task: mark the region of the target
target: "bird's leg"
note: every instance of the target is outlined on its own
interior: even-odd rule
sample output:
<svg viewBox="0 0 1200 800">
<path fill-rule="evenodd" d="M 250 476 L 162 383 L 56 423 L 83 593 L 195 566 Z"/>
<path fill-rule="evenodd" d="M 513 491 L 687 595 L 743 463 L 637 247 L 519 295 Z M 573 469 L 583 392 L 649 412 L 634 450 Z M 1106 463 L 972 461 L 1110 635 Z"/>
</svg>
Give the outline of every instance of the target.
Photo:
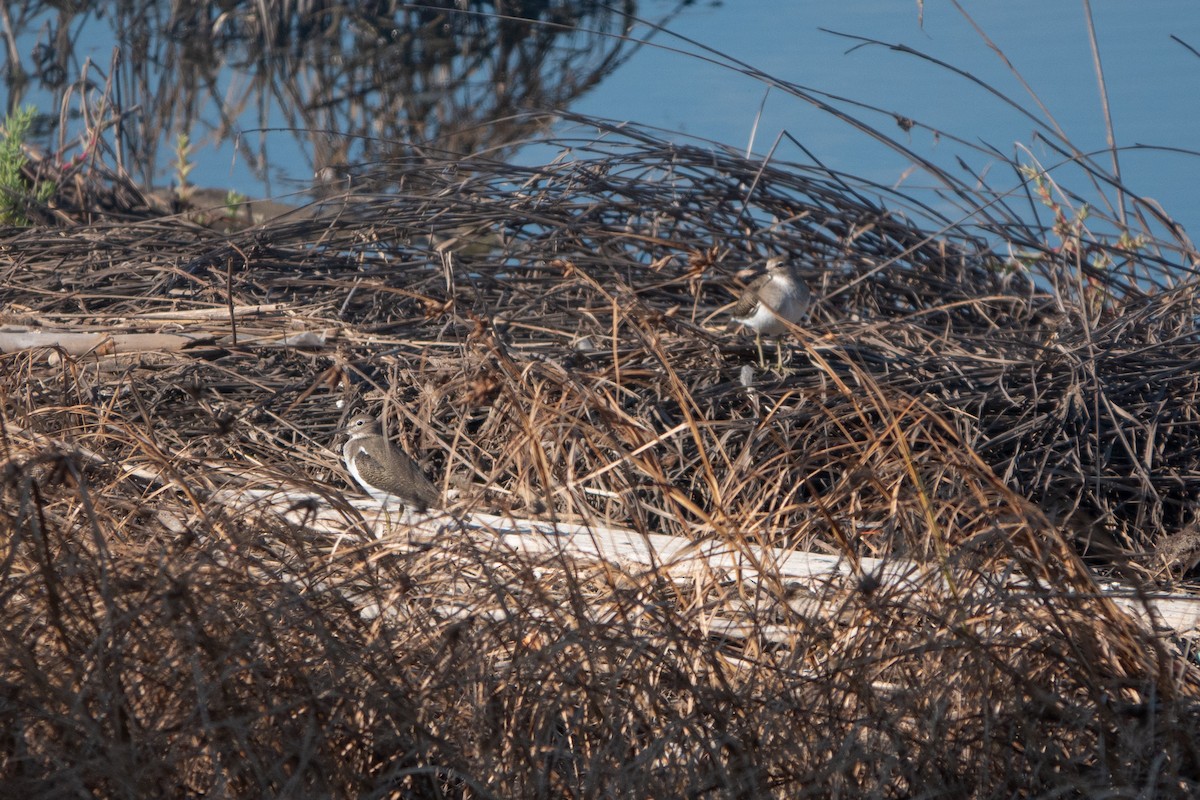
<svg viewBox="0 0 1200 800">
<path fill-rule="evenodd" d="M 756 344 L 758 356 L 758 364 L 761 369 L 765 369 L 765 358 L 762 343 L 762 333 L 756 330 Z"/>
<path fill-rule="evenodd" d="M 379 527 L 380 518 L 377 515 L 375 523 L 375 534 L 377 539 L 381 539 L 385 538 L 390 534 L 392 527 L 391 514 L 387 502 L 381 503 L 382 520 L 383 524 L 382 531 Z"/>
<path fill-rule="evenodd" d="M 782 355 L 782 343 L 783 337 L 776 337 L 775 344 L 777 356 L 777 363 L 779 374 L 784 376 L 785 372 Z"/>
<path fill-rule="evenodd" d="M 376 537 L 380 539 L 390 537 L 407 519 L 406 515 L 407 509 L 405 505 L 400 505 L 398 515 L 394 510 L 393 503 L 383 501 L 381 505 L 381 514 L 376 517 Z M 382 531 L 378 526 L 381 519 L 383 524 Z"/>
</svg>

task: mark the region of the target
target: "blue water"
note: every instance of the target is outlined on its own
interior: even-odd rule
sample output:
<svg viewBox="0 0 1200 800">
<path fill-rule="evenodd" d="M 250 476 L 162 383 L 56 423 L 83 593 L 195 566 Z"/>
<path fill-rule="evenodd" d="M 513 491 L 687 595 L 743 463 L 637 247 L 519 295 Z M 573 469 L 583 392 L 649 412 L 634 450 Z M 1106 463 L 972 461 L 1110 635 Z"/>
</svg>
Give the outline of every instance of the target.
<svg viewBox="0 0 1200 800">
<path fill-rule="evenodd" d="M 803 2 L 799 0 L 746 0 L 689 7 L 669 23 L 672 30 L 698 45 L 637 25 L 632 34 L 651 41 L 569 110 L 656 127 L 682 137 L 696 137 L 745 148 L 765 154 L 785 131 L 826 166 L 907 192 L 933 184 L 912 162 L 803 100 L 725 66 L 708 62 L 702 44 L 809 91 L 846 99 L 832 103 L 965 179 L 958 157 L 1000 191 L 1018 190 L 1022 182 L 1000 158 L 970 147 L 993 148 L 1005 157 L 1043 163 L 1057 180 L 1099 208 L 1115 194 L 1095 192 L 1081 174 L 1059 164 L 1060 157 L 1034 142 L 1034 132 L 1060 126 L 1066 137 L 1084 151 L 1103 151 L 1107 146 L 1102 106 L 1081 2 L 1026 0 L 968 4 L 978 26 L 994 41 L 1045 106 L 1045 111 L 961 13 L 947 1 Z M 1200 102 L 1200 59 L 1169 38 L 1173 34 L 1200 50 L 1200 6 L 1193 0 L 1097 0 L 1092 4 L 1117 143 L 1126 148 L 1140 145 L 1189 151 L 1139 150 L 1120 154 L 1125 185 L 1155 200 L 1190 231 L 1200 230 L 1200 215 L 1193 188 L 1200 178 Z M 303 139 L 283 130 L 246 134 L 265 137 L 275 180 L 262 185 L 228 144 L 208 144 L 194 153 L 193 184 L 234 189 L 248 195 L 279 194 L 310 181 L 312 166 Z M 1034 114 L 1033 120 L 968 80 L 916 56 L 880 46 L 855 47 L 856 43 L 824 29 L 905 45 L 975 75 Z M 106 65 L 114 43 L 88 31 L 78 38 L 79 53 Z M 809 162 L 798 146 L 782 138 L 773 158 Z M 662 0 L 646 0 L 638 10 L 644 18 L 659 18 L 671 4 Z M 516 157 L 524 162 L 550 160 L 555 152 L 531 146 Z M 906 134 L 896 126 L 892 113 L 913 119 L 919 126 Z M 159 168 L 163 184 L 170 179 L 169 166 Z M 932 129 L 966 140 L 956 144 Z M 571 133 L 565 123 L 556 132 Z"/>
<path fill-rule="evenodd" d="M 1082 3 L 1029 0 L 967 4 L 975 22 L 1009 60 L 1028 90 L 953 5 L 935 0 L 924 3 L 923 19 L 915 2 L 806 3 L 795 0 L 757 0 L 691 9 L 672 22 L 673 31 L 743 61 L 779 79 L 887 111 L 1014 158 L 1024 144 L 1046 168 L 1063 159 L 1034 142 L 1034 131 L 1056 124 L 1081 151 L 1101 151 L 1107 147 L 1103 109 Z M 931 183 L 923 173 L 910 171 L 911 162 L 805 102 L 777 90 L 767 93 L 763 82 L 665 48 L 702 53 L 699 47 L 658 33 L 649 46 L 575 107 L 583 113 L 626 119 L 746 148 L 761 109 L 753 146 L 766 153 L 781 132 L 788 131 L 825 165 L 884 184 L 914 188 Z M 1200 59 L 1169 38 L 1174 35 L 1200 50 L 1200 5 L 1182 0 L 1131 3 L 1099 0 L 1091 5 L 1117 144 L 1200 151 Z M 1200 229 L 1195 186 L 1200 177 L 1200 157 L 1161 151 L 1122 152 L 1120 166 L 1126 186 L 1155 199 L 1191 232 Z M 955 165 L 957 155 L 999 188 L 1016 187 L 1019 179 L 997 158 L 951 142 L 919 127 L 906 136 L 890 116 L 841 103 L 843 110 L 898 138 L 918 154 L 966 177 Z M 915 56 L 879 46 L 860 47 L 821 28 L 907 46 L 971 74 L 1036 114 L 1032 120 L 970 81 Z M 1050 174 L 1099 204 L 1077 173 L 1058 167 Z M 784 140 L 775 154 L 781 159 L 808 161 L 798 148 Z M 1040 111 L 1031 90 L 1046 108 Z"/>
</svg>

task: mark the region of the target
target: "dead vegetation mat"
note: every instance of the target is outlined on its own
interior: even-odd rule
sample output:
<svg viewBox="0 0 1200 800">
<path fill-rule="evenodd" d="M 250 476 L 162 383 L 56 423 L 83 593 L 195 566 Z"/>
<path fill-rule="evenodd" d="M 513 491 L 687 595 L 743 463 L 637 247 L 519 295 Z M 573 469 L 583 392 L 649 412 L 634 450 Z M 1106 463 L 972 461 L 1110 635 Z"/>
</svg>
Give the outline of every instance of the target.
<svg viewBox="0 0 1200 800">
<path fill-rule="evenodd" d="M 265 223 L 211 225 L 225 210 L 169 216 L 146 205 L 85 210 L 86 193 L 66 191 L 39 226 L 4 231 L 0 243 L 4 323 L 36 331 L 185 333 L 188 347 L 135 353 L 30 349 L 0 355 L 4 423 L 0 555 L 0 775 L 6 795 L 316 797 L 881 796 L 1192 796 L 1200 778 L 1196 667 L 1188 642 L 1144 630 L 1097 594 L 1097 574 L 1115 574 L 1144 588 L 1190 578 L 1199 438 L 1195 283 L 1157 251 L 1048 248 L 1040 231 L 1006 231 L 1030 256 L 1008 260 L 963 226 L 919 227 L 900 196 L 873 199 L 839 175 L 673 144 L 628 129 L 546 168 L 433 158 L 360 177 L 350 191 Z M 718 573 L 678 582 L 654 569 L 515 555 L 482 535 L 331 537 L 211 499 L 221 490 L 287 487 L 348 509 L 335 431 L 358 409 L 382 413 L 397 441 L 420 458 L 458 509 L 608 525 L 702 540 L 939 564 L 901 585 L 868 575 L 811 586 Z M 786 369 L 760 366 L 753 338 L 728 329 L 728 306 L 768 254 L 799 262 L 817 299 L 811 318 L 781 344 Z M 107 198 L 140 196 L 107 174 Z M 712 627 L 716 617 L 740 623 L 736 632 Z"/>
</svg>

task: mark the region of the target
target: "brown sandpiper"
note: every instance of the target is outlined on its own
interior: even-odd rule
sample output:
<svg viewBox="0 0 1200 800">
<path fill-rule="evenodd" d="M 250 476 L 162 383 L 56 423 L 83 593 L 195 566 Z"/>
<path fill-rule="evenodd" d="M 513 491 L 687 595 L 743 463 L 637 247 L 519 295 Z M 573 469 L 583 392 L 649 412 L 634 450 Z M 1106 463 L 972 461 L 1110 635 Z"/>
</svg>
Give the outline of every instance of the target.
<svg viewBox="0 0 1200 800">
<path fill-rule="evenodd" d="M 746 287 L 731 312 L 733 320 L 755 331 L 760 367 L 765 366 L 761 338 L 764 334 L 777 337 L 789 332 L 789 323 L 797 323 L 806 313 L 812 300 L 809 290 L 796 268 L 784 259 L 776 257 L 768 260 L 766 273 L 758 277 Z M 782 370 L 782 354 L 778 340 L 776 346 L 779 366 Z"/>
<path fill-rule="evenodd" d="M 383 434 L 380 422 L 370 415 L 360 414 L 351 419 L 344 430 L 351 436 L 342 449 L 346 468 L 361 487 L 384 507 L 402 504 L 406 508 L 421 512 L 431 508 L 440 508 L 442 504 L 438 489 L 407 454 L 392 445 Z"/>
</svg>

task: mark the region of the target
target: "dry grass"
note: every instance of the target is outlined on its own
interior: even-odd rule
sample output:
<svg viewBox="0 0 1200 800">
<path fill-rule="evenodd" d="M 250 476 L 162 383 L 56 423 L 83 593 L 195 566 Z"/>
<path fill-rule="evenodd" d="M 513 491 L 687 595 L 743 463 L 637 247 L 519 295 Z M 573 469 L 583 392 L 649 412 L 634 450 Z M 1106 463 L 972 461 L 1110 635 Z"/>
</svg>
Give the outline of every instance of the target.
<svg viewBox="0 0 1200 800">
<path fill-rule="evenodd" d="M 848 190 L 841 178 L 672 144 L 627 129 L 582 162 L 529 170 L 496 163 L 424 160 L 389 176 L 397 190 L 328 200 L 319 212 L 223 234 L 144 208 L 138 218 L 77 220 L 66 196 L 56 226 L 8 233 L 0 243 L 0 278 L 8 321 L 78 329 L 190 330 L 212 336 L 182 353 L 48 359 L 47 350 L 4 355 L 0 666 L 0 776 L 8 793 L 38 796 L 366 796 L 370 797 L 853 796 L 1190 796 L 1200 776 L 1196 669 L 1180 643 L 1147 633 L 1101 598 L 1081 555 L 1136 578 L 1182 576 L 1191 565 L 1164 562 L 1161 544 L 1190 526 L 1197 473 L 1195 286 L 1152 259 L 1125 252 L 1128 271 L 1045 249 L 1023 269 L 953 228 L 934 235 Z M 599 523 L 702 539 L 934 562 L 941 572 L 903 585 L 878 585 L 871 575 L 809 587 L 719 574 L 678 584 L 654 570 L 516 556 L 482 534 L 461 534 L 419 547 L 403 535 L 339 546 L 271 517 L 237 513 L 210 498 L 219 487 L 287 484 L 336 497 L 348 485 L 330 449 L 337 424 L 361 406 L 379 410 L 464 508 Z M 744 266 L 771 253 L 799 261 L 819 301 L 813 320 L 786 345 L 791 372 L 740 378 L 756 357 L 752 338 L 723 330 Z M 166 323 L 139 314 L 277 304 L 263 314 Z M 295 331 L 322 332 L 325 341 L 304 349 L 279 342 Z M 737 636 L 709 626 L 718 610 L 745 620 Z M 1023 576 L 1026 590 L 1002 589 L 1007 574 Z"/>
</svg>

